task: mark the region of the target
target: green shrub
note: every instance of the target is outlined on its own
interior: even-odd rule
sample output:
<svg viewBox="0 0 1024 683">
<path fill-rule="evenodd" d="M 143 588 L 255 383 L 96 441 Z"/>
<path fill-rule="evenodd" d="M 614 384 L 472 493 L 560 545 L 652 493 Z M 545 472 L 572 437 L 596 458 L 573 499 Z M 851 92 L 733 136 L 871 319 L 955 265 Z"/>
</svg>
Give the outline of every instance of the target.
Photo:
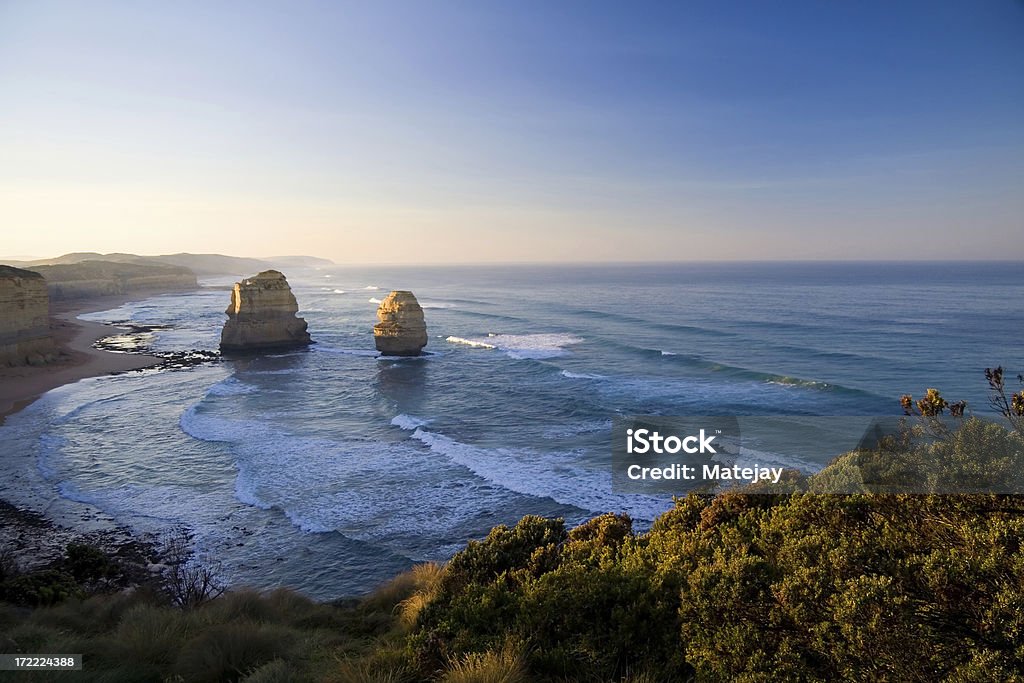
<svg viewBox="0 0 1024 683">
<path fill-rule="evenodd" d="M 82 591 L 72 575 L 62 571 L 53 569 L 46 569 L 18 575 L 7 579 L 0 586 L 0 599 L 19 605 L 35 606 L 52 605 L 72 597 L 80 596 Z"/>
<path fill-rule="evenodd" d="M 72 543 L 67 546 L 64 563 L 65 570 L 69 573 L 80 583 L 93 582 L 117 578 L 121 573 L 120 567 L 108 557 L 105 552 L 94 546 L 81 543 Z"/>
<path fill-rule="evenodd" d="M 487 583 L 504 576 L 503 581 L 511 583 L 537 576 L 553 568 L 557 561 L 557 548 L 567 537 L 563 520 L 526 516 L 511 529 L 503 525 L 494 527 L 482 542 L 470 541 L 466 548 L 451 559 L 440 581 L 439 590 L 443 592 L 457 590 L 459 586 L 477 583 Z"/>
<path fill-rule="evenodd" d="M 877 492 L 909 473 L 938 492 L 952 482 L 985 485 L 989 476 L 1012 482 L 1024 469 L 1021 435 L 969 417 L 942 438 L 915 442 L 901 454 L 885 448 L 845 455 L 813 477 L 793 477 L 786 492 L 692 495 L 679 500 L 642 535 L 634 535 L 628 518 L 605 514 L 565 534 L 559 521 L 526 517 L 514 528 L 501 527 L 455 556 L 442 574 L 436 591 L 415 607 L 415 626 L 408 642 L 420 676 L 429 677 L 446 666 L 479 664 L 511 637 L 523 639 L 523 665 L 531 678 L 551 680 L 738 680 L 1013 680 L 1024 665 L 1024 497 L 975 493 L 967 495 L 909 495 Z M 859 492 L 841 495 L 822 493 L 839 488 Z"/>
<path fill-rule="evenodd" d="M 420 611 L 417 631 L 410 640 L 423 676 L 447 663 L 480 664 L 485 654 L 499 652 L 510 636 L 523 637 L 528 653 L 523 660 L 533 673 L 561 678 L 580 675 L 614 678 L 646 661 L 661 668 L 669 675 L 685 675 L 687 669 L 681 653 L 672 651 L 676 632 L 675 593 L 663 583 L 653 582 L 642 563 L 623 561 L 634 545 L 629 517 L 605 514 L 565 534 L 561 521 L 526 517 L 515 528 L 498 527 L 482 542 L 473 543 L 452 559 L 441 578 L 438 591 Z"/>
</svg>

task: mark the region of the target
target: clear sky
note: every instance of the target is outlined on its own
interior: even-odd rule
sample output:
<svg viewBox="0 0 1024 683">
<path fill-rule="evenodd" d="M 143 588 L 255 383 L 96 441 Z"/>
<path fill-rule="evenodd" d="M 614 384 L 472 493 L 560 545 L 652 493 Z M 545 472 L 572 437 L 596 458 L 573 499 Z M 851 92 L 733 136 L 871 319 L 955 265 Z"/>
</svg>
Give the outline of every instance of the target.
<svg viewBox="0 0 1024 683">
<path fill-rule="evenodd" d="M 217 252 L 248 256 L 303 252 L 345 262 L 430 262 L 731 259 L 1024 258 L 1024 3 L 1015 0 L 803 2 L 439 2 L 61 2 L 0 0 L 0 256 L 51 256 L 68 251 Z"/>
</svg>

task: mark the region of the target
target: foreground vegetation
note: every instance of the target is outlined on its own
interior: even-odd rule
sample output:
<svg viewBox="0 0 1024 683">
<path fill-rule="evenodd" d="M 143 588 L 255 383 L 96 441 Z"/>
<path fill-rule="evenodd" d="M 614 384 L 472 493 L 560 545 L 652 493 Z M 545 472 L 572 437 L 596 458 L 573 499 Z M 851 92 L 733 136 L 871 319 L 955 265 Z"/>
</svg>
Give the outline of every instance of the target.
<svg viewBox="0 0 1024 683">
<path fill-rule="evenodd" d="M 57 605 L 0 607 L 0 652 L 83 652 L 87 670 L 54 676 L 53 680 L 140 681 L 549 681 L 912 680 L 1007 681 L 1024 679 L 1024 497 L 979 492 L 1024 470 L 1024 441 L 1019 430 L 961 416 L 963 422 L 950 429 L 930 423 L 937 437 L 848 454 L 809 479 L 791 472 L 782 488 L 681 498 L 644 533 L 635 533 L 627 516 L 607 514 L 568 531 L 561 520 L 526 517 L 513 527 L 498 526 L 482 541 L 472 542 L 443 568 L 427 564 L 402 575 L 362 601 L 318 605 L 287 590 L 265 594 L 243 591 L 177 605 L 161 591 L 47 597 Z M 937 391 L 916 404 L 929 420 L 943 412 Z M 941 495 L 952 480 L 975 482 L 978 494 Z M 890 484 L 909 482 L 923 493 L 893 493 Z M 6 599 L 18 601 L 8 577 Z"/>
</svg>

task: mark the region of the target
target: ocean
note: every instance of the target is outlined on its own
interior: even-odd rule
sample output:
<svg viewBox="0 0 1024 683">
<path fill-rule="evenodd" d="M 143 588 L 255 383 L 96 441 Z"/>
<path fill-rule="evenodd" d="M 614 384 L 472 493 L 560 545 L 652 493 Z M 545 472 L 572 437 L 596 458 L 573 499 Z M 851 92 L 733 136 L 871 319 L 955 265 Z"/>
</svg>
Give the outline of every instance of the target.
<svg viewBox="0 0 1024 683">
<path fill-rule="evenodd" d="M 607 511 L 628 512 L 641 529 L 671 504 L 670 496 L 614 493 L 610 484 L 609 443 L 612 419 L 625 415 L 896 415 L 899 395 L 937 387 L 981 413 L 988 409 L 983 368 L 1001 363 L 1014 375 L 1024 369 L 1024 263 L 736 263 L 572 266 L 341 267 L 286 272 L 316 345 L 306 350 L 84 380 L 50 392 L 0 427 L 3 448 L 1 497 L 65 521 L 116 523 L 145 534 L 183 526 L 193 532 L 199 556 L 218 565 L 232 585 L 288 586 L 321 599 L 364 593 L 417 561 L 441 561 L 497 524 L 512 524 L 526 514 L 564 517 L 569 525 Z M 216 349 L 233 278 L 217 278 L 197 292 L 151 296 L 84 319 L 161 326 L 142 337 L 158 352 Z M 372 336 L 376 305 L 392 289 L 414 290 L 425 311 L 430 339 L 425 357 L 407 359 L 377 358 Z M 762 454 L 776 463 L 813 472 L 835 454 L 814 457 Z"/>
</svg>

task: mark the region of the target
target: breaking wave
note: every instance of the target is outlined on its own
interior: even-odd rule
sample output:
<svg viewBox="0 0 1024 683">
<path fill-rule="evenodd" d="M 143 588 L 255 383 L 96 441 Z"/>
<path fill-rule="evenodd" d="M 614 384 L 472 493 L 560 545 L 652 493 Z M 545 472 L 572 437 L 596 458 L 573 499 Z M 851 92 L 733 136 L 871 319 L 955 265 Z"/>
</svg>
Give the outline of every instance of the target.
<svg viewBox="0 0 1024 683">
<path fill-rule="evenodd" d="M 584 340 L 572 334 L 556 333 L 524 334 L 520 335 L 512 334 L 500 334 L 490 333 L 486 337 L 474 338 L 467 338 L 451 336 L 445 340 L 451 343 L 462 344 L 477 348 L 494 349 L 505 352 L 508 357 L 515 359 L 546 359 L 561 356 L 568 353 L 567 347 L 582 343 Z"/>
</svg>

